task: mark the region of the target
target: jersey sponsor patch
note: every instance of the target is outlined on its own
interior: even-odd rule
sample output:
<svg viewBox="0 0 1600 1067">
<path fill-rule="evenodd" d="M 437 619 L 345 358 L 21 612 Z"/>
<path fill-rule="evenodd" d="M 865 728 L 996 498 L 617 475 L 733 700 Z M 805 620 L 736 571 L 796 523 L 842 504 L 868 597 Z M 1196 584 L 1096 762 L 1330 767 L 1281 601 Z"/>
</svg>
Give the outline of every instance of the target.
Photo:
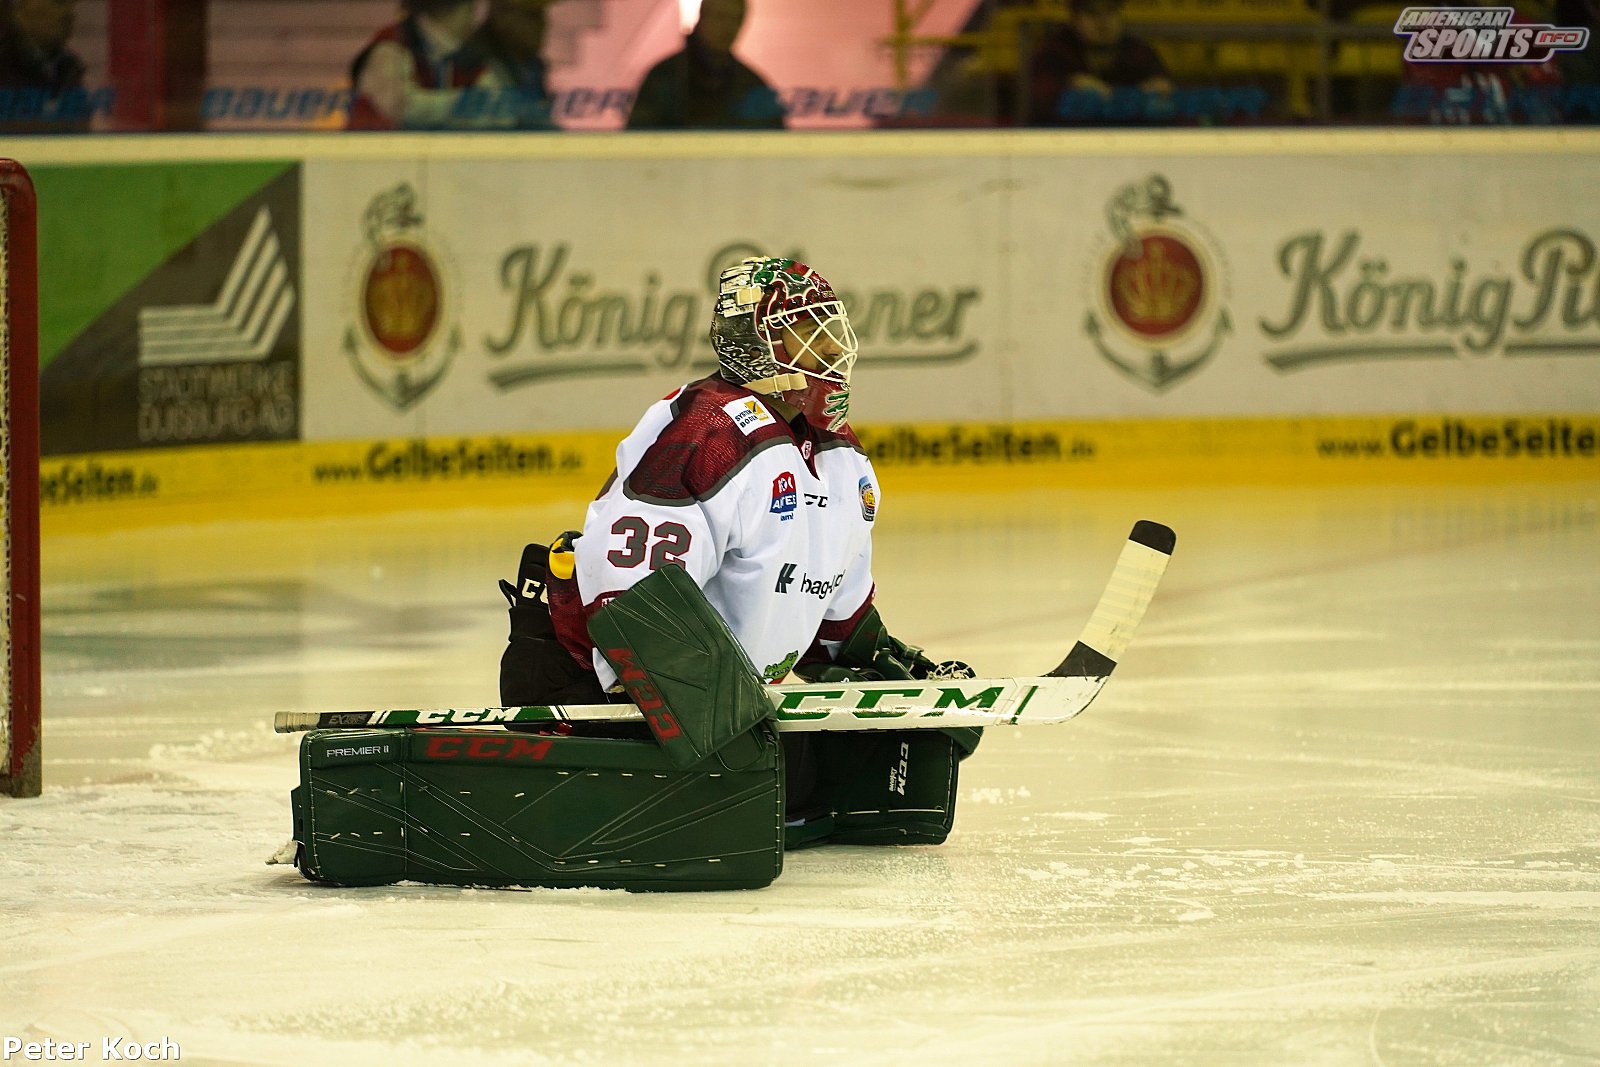
<svg viewBox="0 0 1600 1067">
<path fill-rule="evenodd" d="M 776 421 L 764 406 L 754 398 L 747 397 L 732 401 L 723 405 L 723 409 L 730 417 L 738 429 L 748 436 L 764 425 L 774 425 Z"/>
<path fill-rule="evenodd" d="M 802 575 L 800 587 L 802 594 L 816 597 L 820 600 L 827 600 L 842 583 L 845 576 L 842 571 L 829 580 L 817 580 L 811 579 L 808 573 Z"/>
<path fill-rule="evenodd" d="M 874 521 L 876 512 L 876 493 L 874 485 L 868 477 L 861 477 L 858 486 L 863 520 L 870 522 Z"/>
<path fill-rule="evenodd" d="M 792 562 L 785 562 L 781 567 L 774 587 L 774 591 L 781 594 L 789 593 L 789 588 L 794 579 L 794 573 L 797 568 L 797 564 Z"/>
<path fill-rule="evenodd" d="M 798 498 L 795 476 L 790 472 L 783 472 L 773 481 L 771 505 L 769 509 L 770 513 L 779 515 L 781 521 L 791 521 L 797 508 Z"/>
</svg>

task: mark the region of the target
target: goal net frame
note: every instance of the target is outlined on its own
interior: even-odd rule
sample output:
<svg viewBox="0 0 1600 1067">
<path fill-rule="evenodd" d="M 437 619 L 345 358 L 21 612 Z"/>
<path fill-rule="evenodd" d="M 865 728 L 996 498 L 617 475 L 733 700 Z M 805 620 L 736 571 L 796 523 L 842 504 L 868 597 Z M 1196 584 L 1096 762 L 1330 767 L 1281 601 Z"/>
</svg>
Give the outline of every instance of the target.
<svg viewBox="0 0 1600 1067">
<path fill-rule="evenodd" d="M 42 787 L 39 564 L 38 308 L 36 197 L 26 170 L 14 160 L 0 159 L 0 469 L 3 473 L 3 498 L 0 502 L 0 537 L 4 542 L 3 646 L 0 650 L 0 782 L 0 794 L 37 797 Z"/>
</svg>

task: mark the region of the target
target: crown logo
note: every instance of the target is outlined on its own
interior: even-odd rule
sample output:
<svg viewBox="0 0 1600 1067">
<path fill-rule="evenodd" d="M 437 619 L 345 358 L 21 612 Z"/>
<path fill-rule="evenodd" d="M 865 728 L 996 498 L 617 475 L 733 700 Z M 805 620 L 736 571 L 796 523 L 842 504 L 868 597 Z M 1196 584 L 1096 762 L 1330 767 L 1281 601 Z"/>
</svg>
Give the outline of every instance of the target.
<svg viewBox="0 0 1600 1067">
<path fill-rule="evenodd" d="M 1180 324 L 1192 311 L 1202 283 L 1199 274 L 1191 264 L 1174 262 L 1164 242 L 1151 242 L 1144 248 L 1144 254 L 1130 265 L 1126 259 L 1115 273 L 1113 283 L 1118 304 L 1134 317 L 1151 323 Z"/>
<path fill-rule="evenodd" d="M 1226 305 L 1226 276 L 1215 268 L 1221 248 L 1190 220 L 1186 211 L 1174 201 L 1171 184 L 1164 176 L 1154 173 L 1143 180 L 1118 188 L 1106 207 L 1112 243 L 1101 263 L 1095 303 L 1084 315 L 1084 330 L 1099 355 L 1123 374 L 1159 393 L 1199 370 L 1215 354 L 1232 328 Z"/>
<path fill-rule="evenodd" d="M 404 183 L 373 198 L 362 218 L 361 231 L 365 240 L 352 266 L 353 320 L 346 319 L 342 347 L 358 379 L 399 412 L 417 405 L 438 383 L 463 347 L 462 328 L 454 316 L 455 303 L 446 260 L 439 259 L 424 229 L 424 219 L 416 204 L 416 193 Z"/>
<path fill-rule="evenodd" d="M 425 342 L 439 318 L 437 282 L 426 260 L 414 250 L 401 247 L 390 250 L 378 260 L 371 273 L 365 300 L 369 326 L 381 345 L 397 353 L 409 353 Z"/>
</svg>

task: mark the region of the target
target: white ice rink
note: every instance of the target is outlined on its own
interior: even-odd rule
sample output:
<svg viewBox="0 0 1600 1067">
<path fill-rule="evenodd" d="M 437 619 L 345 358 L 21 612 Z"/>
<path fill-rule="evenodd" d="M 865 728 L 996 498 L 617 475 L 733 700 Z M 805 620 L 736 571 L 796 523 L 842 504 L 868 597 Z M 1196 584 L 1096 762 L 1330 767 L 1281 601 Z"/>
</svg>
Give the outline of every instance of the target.
<svg viewBox="0 0 1600 1067">
<path fill-rule="evenodd" d="M 269 732 L 274 710 L 493 704 L 505 622 L 495 579 L 511 576 L 521 545 L 575 524 L 582 505 L 155 530 L 47 543 L 44 588 L 46 796 L 0 803 L 0 1039 L 87 1041 L 95 1063 L 105 1036 L 178 1042 L 185 1065 L 763 1064 L 767 1063 L 1207 1065 L 1571 1065 L 1600 1063 L 1600 483 L 1489 488 L 1083 490 L 938 497 L 896 491 L 890 478 L 876 543 L 880 605 L 893 630 L 991 674 L 1038 673 L 1059 661 L 1087 614 L 1134 519 L 1163 520 L 1179 533 L 1175 559 L 1128 655 L 1093 709 L 1067 726 L 994 729 L 963 769 L 956 832 L 943 848 L 826 848 L 793 854 L 768 890 L 706 894 L 316 887 L 264 860 L 287 838 L 297 739 Z"/>
</svg>

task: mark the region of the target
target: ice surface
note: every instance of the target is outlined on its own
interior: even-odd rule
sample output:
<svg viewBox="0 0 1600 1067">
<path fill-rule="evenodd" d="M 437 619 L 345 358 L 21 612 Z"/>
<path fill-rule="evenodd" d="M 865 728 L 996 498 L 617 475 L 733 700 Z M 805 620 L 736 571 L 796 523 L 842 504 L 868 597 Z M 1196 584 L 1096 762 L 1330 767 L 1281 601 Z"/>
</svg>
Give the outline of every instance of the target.
<svg viewBox="0 0 1600 1067">
<path fill-rule="evenodd" d="M 1093 709 L 1068 726 L 994 729 L 963 770 L 957 831 L 943 848 L 828 848 L 792 854 L 774 886 L 757 892 L 651 895 L 590 890 L 322 889 L 264 861 L 287 837 L 296 740 L 269 732 L 272 711 L 492 704 L 505 619 L 494 579 L 511 574 L 523 543 L 572 526 L 581 506 L 170 529 L 49 541 L 45 558 L 46 796 L 0 803 L 0 1038 L 99 1042 L 106 1036 L 178 1041 L 186 1064 L 887 1063 L 1541 1065 L 1600 1063 L 1600 483 L 1470 488 L 1357 488 L 895 495 L 892 482 L 877 537 L 879 601 L 893 630 L 991 674 L 1036 673 L 1057 662 L 1090 610 L 1132 521 L 1152 517 L 1179 531 L 1175 560 L 1125 661 Z"/>
</svg>

